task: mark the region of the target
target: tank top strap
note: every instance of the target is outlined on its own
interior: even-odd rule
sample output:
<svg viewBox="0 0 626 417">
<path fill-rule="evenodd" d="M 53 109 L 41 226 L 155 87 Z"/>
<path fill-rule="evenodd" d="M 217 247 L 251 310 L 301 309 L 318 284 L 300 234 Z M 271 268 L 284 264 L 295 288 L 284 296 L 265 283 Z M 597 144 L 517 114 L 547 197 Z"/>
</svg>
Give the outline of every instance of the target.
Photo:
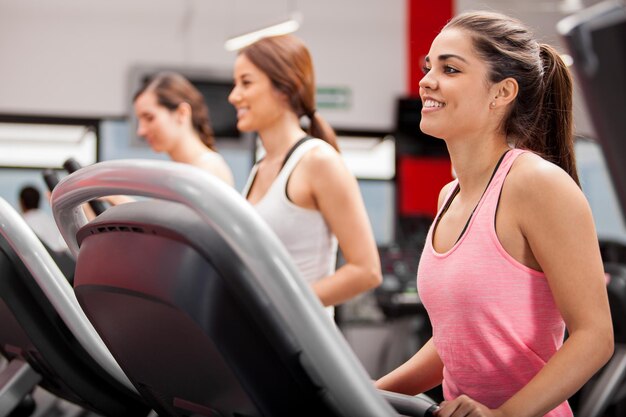
<svg viewBox="0 0 626 417">
<path fill-rule="evenodd" d="M 311 138 L 301 143 L 297 148 L 296 147 L 285 162 L 283 166 L 275 180 L 276 184 L 283 184 L 279 188 L 283 189 L 296 166 L 308 151 L 320 145 L 326 144 L 326 142 L 317 138 Z"/>
<path fill-rule="evenodd" d="M 256 177 L 257 172 L 258 168 L 258 163 L 254 164 L 252 168 L 244 186 L 241 192 L 241 195 L 245 198 L 247 198 L 253 183 Z"/>
<path fill-rule="evenodd" d="M 438 209 L 433 224 L 436 223 L 441 216 L 444 211 L 446 211 L 448 206 L 450 205 L 451 201 L 456 195 L 458 191 L 459 184 L 458 179 L 454 179 L 451 184 L 450 188 L 447 192 L 441 205 Z"/>
<path fill-rule="evenodd" d="M 314 147 L 326 142 L 317 138 L 306 137 L 297 143 L 296 146 L 289 151 L 276 178 L 274 180 L 270 189 L 272 188 L 280 182 L 286 183 L 294 168 L 307 151 Z M 245 197 L 247 197 L 254 182 L 258 169 L 259 159 L 253 166 L 241 193 Z"/>
<path fill-rule="evenodd" d="M 529 151 L 521 149 L 511 149 L 505 156 L 492 179 L 485 193 L 482 204 L 489 212 L 494 214 L 498 204 L 505 179 L 518 156 Z"/>
</svg>

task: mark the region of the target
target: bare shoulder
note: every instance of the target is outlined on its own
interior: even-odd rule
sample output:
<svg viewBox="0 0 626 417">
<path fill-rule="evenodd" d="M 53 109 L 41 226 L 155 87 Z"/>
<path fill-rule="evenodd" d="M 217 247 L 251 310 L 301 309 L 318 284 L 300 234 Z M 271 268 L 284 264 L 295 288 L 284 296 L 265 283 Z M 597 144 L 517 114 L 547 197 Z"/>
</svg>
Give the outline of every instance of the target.
<svg viewBox="0 0 626 417">
<path fill-rule="evenodd" d="M 301 164 L 308 173 L 316 177 L 323 177 L 346 169 L 343 159 L 340 154 L 330 145 L 324 142 L 308 151 L 303 157 L 301 161 Z"/>
<path fill-rule="evenodd" d="M 578 207 L 584 209 L 587 204 L 581 189 L 571 177 L 563 169 L 535 154 L 528 152 L 519 156 L 513 164 L 509 173 L 502 192 L 514 205 L 528 214 L 534 210 L 549 209 L 574 209 Z"/>
<path fill-rule="evenodd" d="M 300 187 L 307 187 L 316 199 L 322 196 L 336 196 L 337 193 L 344 193 L 348 190 L 357 189 L 356 179 L 345 163 L 340 153 L 327 143 L 322 143 L 308 151 L 300 161 L 293 173 L 291 182 L 299 184 Z"/>
<path fill-rule="evenodd" d="M 311 163 L 330 163 L 335 162 L 340 160 L 340 153 L 329 144 L 325 142 L 323 142 L 309 150 L 303 158 L 303 160 L 307 160 Z"/>
<path fill-rule="evenodd" d="M 581 190 L 570 176 L 561 168 L 555 164 L 533 153 L 528 152 L 519 156 L 513 164 L 507 178 L 510 188 L 521 194 L 525 197 L 530 197 L 534 195 L 540 195 L 557 190 L 568 191 Z"/>
<path fill-rule="evenodd" d="M 228 165 L 222 156 L 216 152 L 203 154 L 203 157 L 198 159 L 193 165 L 206 171 L 218 177 L 231 186 L 234 184 L 232 173 Z"/>
</svg>

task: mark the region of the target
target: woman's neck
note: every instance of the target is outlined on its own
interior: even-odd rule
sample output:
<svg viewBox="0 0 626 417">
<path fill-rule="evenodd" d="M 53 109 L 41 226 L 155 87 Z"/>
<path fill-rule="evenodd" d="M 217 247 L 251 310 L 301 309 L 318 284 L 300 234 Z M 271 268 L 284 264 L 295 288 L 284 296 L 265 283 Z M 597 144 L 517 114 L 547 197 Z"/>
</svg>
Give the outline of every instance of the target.
<svg viewBox="0 0 626 417">
<path fill-rule="evenodd" d="M 168 154 L 173 161 L 190 164 L 194 162 L 203 154 L 211 151 L 202 141 L 198 135 L 195 133 L 190 133 L 181 138 L 177 143 L 175 147 L 168 151 Z"/>
<path fill-rule="evenodd" d="M 495 137 L 491 140 L 469 141 L 457 141 L 454 143 L 448 143 L 448 148 L 454 170 L 459 181 L 459 186 L 463 193 L 467 195 L 471 195 L 475 193 L 482 193 L 486 185 L 493 173 L 495 167 L 501 157 L 510 148 L 504 136 Z"/>
<path fill-rule="evenodd" d="M 282 159 L 296 142 L 304 137 L 307 133 L 299 126 L 299 121 L 296 116 L 279 121 L 263 129 L 258 132 L 264 147 L 266 153 L 265 157 L 266 161 L 272 161 L 276 159 Z"/>
</svg>

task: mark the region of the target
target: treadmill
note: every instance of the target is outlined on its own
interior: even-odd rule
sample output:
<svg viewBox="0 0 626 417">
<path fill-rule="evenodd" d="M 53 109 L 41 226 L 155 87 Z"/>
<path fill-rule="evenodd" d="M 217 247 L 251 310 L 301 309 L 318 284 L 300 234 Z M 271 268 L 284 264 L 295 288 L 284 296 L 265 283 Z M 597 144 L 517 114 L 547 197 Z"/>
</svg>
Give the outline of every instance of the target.
<svg viewBox="0 0 626 417">
<path fill-rule="evenodd" d="M 34 387 L 39 386 L 61 398 L 106 417 L 144 417 L 151 411 L 113 358 L 79 306 L 70 284 L 39 239 L 22 218 L 9 203 L 0 197 L 0 353 L 9 363 L 0 372 L 0 415 L 4 416 L 24 404 Z M 26 408 L 13 415 L 25 415 Z"/>
<path fill-rule="evenodd" d="M 212 416 L 237 417 L 284 416 L 431 416 L 437 405 L 425 399 L 377 390 L 357 358 L 308 285 L 299 278 L 296 267 L 281 242 L 242 196 L 208 173 L 194 167 L 168 161 L 124 160 L 96 163 L 63 179 L 51 194 L 55 219 L 77 262 L 73 287 L 80 305 L 133 385 L 159 416 Z M 79 206 L 87 200 L 113 194 L 133 195 L 148 198 L 110 208 L 87 224 Z"/>
</svg>

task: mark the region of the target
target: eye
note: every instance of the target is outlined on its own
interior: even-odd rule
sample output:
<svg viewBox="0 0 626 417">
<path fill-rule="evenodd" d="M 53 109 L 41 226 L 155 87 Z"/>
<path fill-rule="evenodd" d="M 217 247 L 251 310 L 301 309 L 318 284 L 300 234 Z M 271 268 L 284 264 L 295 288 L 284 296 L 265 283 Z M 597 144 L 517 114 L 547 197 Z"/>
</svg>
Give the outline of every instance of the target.
<svg viewBox="0 0 626 417">
<path fill-rule="evenodd" d="M 426 74 L 430 71 L 430 68 L 429 67 L 425 65 L 425 66 L 422 67 L 422 71 L 425 75 Z"/>
<path fill-rule="evenodd" d="M 460 71 L 453 67 L 448 65 L 444 66 L 444 73 L 449 74 L 459 73 Z"/>
</svg>

